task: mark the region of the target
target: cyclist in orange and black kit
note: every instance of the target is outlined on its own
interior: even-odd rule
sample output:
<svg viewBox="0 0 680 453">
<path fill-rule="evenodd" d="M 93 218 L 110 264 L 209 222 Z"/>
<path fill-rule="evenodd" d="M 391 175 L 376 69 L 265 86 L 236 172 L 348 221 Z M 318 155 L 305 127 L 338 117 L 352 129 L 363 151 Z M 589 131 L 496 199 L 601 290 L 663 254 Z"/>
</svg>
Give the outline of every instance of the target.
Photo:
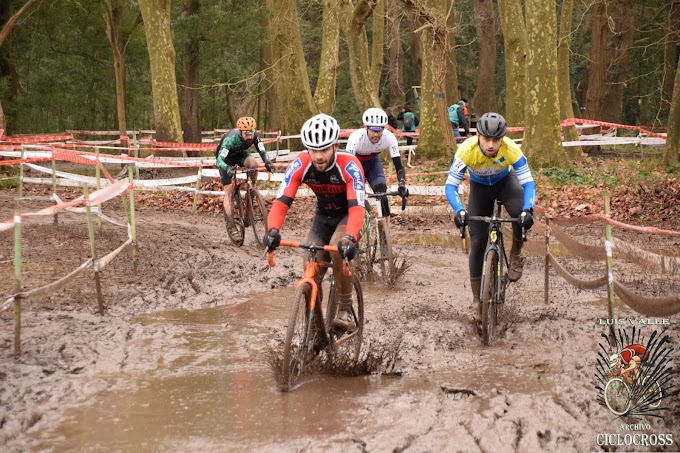
<svg viewBox="0 0 680 453">
<path fill-rule="evenodd" d="M 244 116 L 237 120 L 237 128 L 231 130 L 224 134 L 216 150 L 216 165 L 219 171 L 224 193 L 223 205 L 227 216 L 226 226 L 232 236 L 239 236 L 240 234 L 234 223 L 232 200 L 234 187 L 231 183 L 236 171 L 236 166 L 251 168 L 257 168 L 257 163 L 248 151 L 251 146 L 255 146 L 269 172 L 273 172 L 273 168 L 262 142 L 256 130 L 256 122 L 252 117 Z M 251 173 L 251 177 L 254 183 L 257 177 L 257 173 Z"/>
<path fill-rule="evenodd" d="M 360 163 L 356 157 L 345 153 L 338 153 L 338 142 L 340 127 L 333 117 L 323 114 L 319 114 L 305 121 L 301 131 L 301 140 L 307 151 L 301 153 L 287 168 L 276 199 L 273 203 L 268 218 L 269 231 L 263 237 L 263 245 L 270 251 L 276 250 L 281 240 L 280 231 L 285 219 L 286 214 L 294 199 L 301 183 L 305 183 L 317 195 L 317 207 L 310 231 L 307 236 L 307 242 L 319 245 L 337 244 L 340 254 L 331 254 L 335 282 L 338 286 L 339 300 L 339 308 L 337 316 L 333 323 L 335 328 L 347 331 L 354 330 L 355 325 L 349 312 L 352 304 L 352 285 L 350 277 L 345 276 L 342 270 L 342 259 L 352 260 L 355 256 L 358 238 L 364 219 L 365 189 L 363 172 Z M 325 254 L 324 260 L 328 259 L 327 252 L 318 252 Z"/>
</svg>

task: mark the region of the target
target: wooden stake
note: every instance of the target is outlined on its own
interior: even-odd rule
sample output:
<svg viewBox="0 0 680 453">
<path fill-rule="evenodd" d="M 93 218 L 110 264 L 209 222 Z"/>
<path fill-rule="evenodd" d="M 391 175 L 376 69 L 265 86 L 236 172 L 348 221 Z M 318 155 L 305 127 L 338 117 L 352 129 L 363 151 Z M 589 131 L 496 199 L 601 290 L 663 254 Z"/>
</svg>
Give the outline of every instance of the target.
<svg viewBox="0 0 680 453">
<path fill-rule="evenodd" d="M 134 186 L 129 190 L 129 219 L 131 231 L 132 241 L 133 274 L 136 275 L 137 273 L 138 246 L 136 238 L 136 217 L 135 213 L 134 192 Z M 128 175 L 130 183 L 134 185 L 133 173 L 132 165 L 128 165 Z"/>
<path fill-rule="evenodd" d="M 615 340 L 615 334 L 613 321 L 615 318 L 615 301 L 614 278 L 613 274 L 612 239 L 611 225 L 609 223 L 605 223 L 605 244 L 608 291 L 608 305 L 610 338 L 611 342 Z M 604 198 L 605 215 L 610 216 L 610 199 L 609 192 L 605 190 L 603 194 Z"/>
<path fill-rule="evenodd" d="M 21 291 L 22 284 L 21 283 L 21 216 L 15 213 L 14 220 L 14 291 L 17 296 L 15 296 L 13 308 L 14 332 L 14 355 L 19 356 L 21 352 L 21 342 L 20 338 L 21 334 L 21 300 L 18 295 Z"/>
<path fill-rule="evenodd" d="M 91 209 L 89 203 L 89 192 L 87 184 L 83 183 L 84 198 L 86 201 L 86 213 L 89 239 L 95 279 L 96 291 L 99 315 L 104 315 L 103 295 L 102 297 L 100 276 L 96 251 L 95 240 L 94 227 L 92 219 Z"/>
</svg>

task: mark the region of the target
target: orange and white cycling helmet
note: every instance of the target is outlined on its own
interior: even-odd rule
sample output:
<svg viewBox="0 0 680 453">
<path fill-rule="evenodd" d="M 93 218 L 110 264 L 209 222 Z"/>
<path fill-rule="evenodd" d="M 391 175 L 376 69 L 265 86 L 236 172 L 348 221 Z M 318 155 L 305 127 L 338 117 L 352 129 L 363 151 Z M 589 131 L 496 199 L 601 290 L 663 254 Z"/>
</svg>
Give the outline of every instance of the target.
<svg viewBox="0 0 680 453">
<path fill-rule="evenodd" d="M 255 119 L 249 116 L 243 116 L 237 120 L 236 127 L 241 131 L 246 131 L 255 130 L 257 125 Z"/>
</svg>

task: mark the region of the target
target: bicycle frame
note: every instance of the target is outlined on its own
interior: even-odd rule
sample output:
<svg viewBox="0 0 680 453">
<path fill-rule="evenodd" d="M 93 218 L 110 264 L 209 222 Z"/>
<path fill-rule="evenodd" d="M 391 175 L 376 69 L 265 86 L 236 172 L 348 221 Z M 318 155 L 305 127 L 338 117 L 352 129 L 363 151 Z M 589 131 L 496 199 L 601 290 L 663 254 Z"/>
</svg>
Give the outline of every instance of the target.
<svg viewBox="0 0 680 453">
<path fill-rule="evenodd" d="M 283 359 L 281 367 L 281 375 L 285 380 L 282 387 L 284 391 L 293 387 L 308 363 L 321 351 L 330 345 L 332 355 L 340 351 L 339 346 L 343 347 L 342 352 L 350 354 L 353 360 L 357 359 L 360 351 L 363 332 L 363 297 L 358 279 L 352 275 L 347 266 L 347 261 L 343 261 L 342 271 L 348 277 L 352 276 L 353 291 L 356 298 L 352 303 L 351 312 L 357 326 L 350 332 L 336 330 L 331 323 L 338 308 L 338 293 L 331 278 L 328 302 L 325 314 L 320 304 L 321 283 L 317 272 L 320 267 L 331 267 L 331 263 L 319 260 L 316 252 L 321 251 L 338 253 L 338 248 L 331 246 L 320 246 L 289 241 L 281 241 L 280 246 L 303 248 L 308 251 L 303 278 L 297 283 L 283 347 Z M 274 267 L 273 252 L 269 252 L 269 265 Z"/>
<path fill-rule="evenodd" d="M 397 196 L 400 194 L 396 191 L 390 191 L 381 193 L 368 194 L 369 198 L 377 199 L 377 214 L 375 220 L 375 227 L 373 228 L 375 240 L 374 245 L 371 236 L 370 220 L 362 227 L 362 233 L 366 233 L 367 238 L 366 245 L 366 249 L 368 253 L 368 267 L 367 272 L 371 274 L 373 265 L 376 261 L 380 261 L 382 277 L 385 282 L 388 284 L 395 271 L 394 259 L 389 231 L 389 217 L 385 217 L 382 208 L 382 199 L 391 196 Z M 407 202 L 407 197 L 402 197 L 402 211 L 404 210 Z M 370 213 L 367 212 L 367 217 L 370 219 Z"/>
<path fill-rule="evenodd" d="M 480 221 L 489 223 L 489 233 L 488 242 L 484 254 L 480 300 L 482 304 L 482 337 L 485 344 L 491 344 L 494 328 L 497 323 L 500 306 L 505 300 L 505 291 L 508 281 L 504 268 L 508 266 L 508 259 L 504 245 L 502 227 L 502 223 L 516 223 L 518 218 L 502 218 L 502 202 L 497 200 L 497 210 L 490 216 L 469 216 L 468 221 Z M 461 227 L 461 236 L 464 236 L 464 229 Z M 493 287 L 487 286 L 493 282 Z M 522 236 L 526 235 L 523 229 Z M 489 269 L 493 265 L 495 269 Z"/>
</svg>

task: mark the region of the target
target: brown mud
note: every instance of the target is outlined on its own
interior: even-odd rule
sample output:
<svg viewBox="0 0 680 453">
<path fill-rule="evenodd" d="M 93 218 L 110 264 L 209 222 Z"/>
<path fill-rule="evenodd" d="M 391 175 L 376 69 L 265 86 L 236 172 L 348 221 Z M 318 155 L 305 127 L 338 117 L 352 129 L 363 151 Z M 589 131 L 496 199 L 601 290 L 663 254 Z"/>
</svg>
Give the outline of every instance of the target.
<svg viewBox="0 0 680 453">
<path fill-rule="evenodd" d="M 23 302 L 21 356 L 13 357 L 12 308 L 0 314 L 0 450 L 7 451 L 434 451 L 495 452 L 518 451 L 677 451 L 680 440 L 680 406 L 676 395 L 665 399 L 662 417 L 617 418 L 598 402 L 595 377 L 598 346 L 607 330 L 597 320 L 607 317 L 607 290 L 579 291 L 551 272 L 550 302 L 544 304 L 544 259 L 536 232 L 522 279 L 507 290 L 508 303 L 498 341 L 483 347 L 473 321 L 467 262 L 450 219 L 396 216 L 392 223 L 397 247 L 411 266 L 392 289 L 376 282 L 364 284 L 366 304 L 365 351 L 376 353 L 398 350 L 397 361 L 378 372 L 356 377 L 318 375 L 290 393 L 279 392 L 268 360 L 281 345 L 294 285 L 302 272 L 299 252 L 283 249 L 276 253 L 277 266 L 269 268 L 248 229 L 243 248 L 230 245 L 220 216 L 141 206 L 138 212 L 139 259 L 137 276 L 132 274 L 131 252 L 127 249 L 103 271 L 104 316 L 98 315 L 93 276 L 89 271 L 52 296 Z M 90 252 L 84 215 L 62 213 L 56 226 L 50 217 L 32 219 L 23 223 L 23 289 L 30 289 L 60 277 L 86 260 Z M 679 279 L 657 279 L 641 273 L 632 263 L 618 262 L 616 272 L 643 294 L 677 292 Z M 598 446 L 598 434 L 671 434 L 672 446 Z M 12 234 L 0 234 L 0 295 L 13 294 Z M 311 217 L 310 201 L 295 202 L 285 238 L 303 240 Z M 117 247 L 127 238 L 126 230 L 104 223 L 96 241 L 99 257 Z M 564 256 L 565 266 L 583 278 L 596 278 L 604 265 Z M 40 207 L 37 203 L 0 201 L 0 220 Z M 580 226 L 570 230 L 585 242 L 598 242 L 600 230 Z M 644 319 L 617 300 L 617 318 Z M 677 248 L 678 240 L 654 237 L 654 248 Z M 642 247 L 649 246 L 650 236 L 628 233 L 624 237 Z M 676 346 L 680 331 L 675 315 L 666 331 Z M 622 424 L 648 423 L 639 431 L 622 431 Z M 106 214 L 121 219 L 121 209 L 105 207 Z"/>
</svg>

